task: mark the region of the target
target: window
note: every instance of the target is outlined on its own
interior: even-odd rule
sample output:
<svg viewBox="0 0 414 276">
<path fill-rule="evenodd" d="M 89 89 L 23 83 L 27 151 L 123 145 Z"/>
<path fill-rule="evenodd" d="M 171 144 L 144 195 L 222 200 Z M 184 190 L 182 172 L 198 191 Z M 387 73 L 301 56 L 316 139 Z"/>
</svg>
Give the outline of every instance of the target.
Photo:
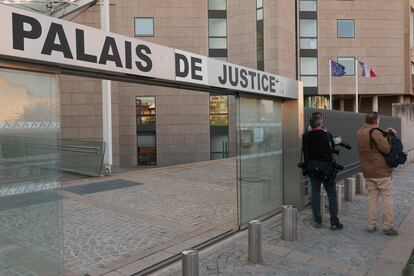
<svg viewBox="0 0 414 276">
<path fill-rule="evenodd" d="M 257 69 L 260 70 L 264 70 L 264 21 L 263 4 L 263 0 L 256 0 L 256 28 L 257 50 Z"/>
<path fill-rule="evenodd" d="M 138 166 L 155 165 L 157 164 L 156 159 L 156 106 L 155 97 L 136 97 L 137 131 L 137 162 Z"/>
<path fill-rule="evenodd" d="M 337 61 L 342 65 L 345 67 L 345 76 L 350 76 L 355 75 L 355 58 L 353 57 L 338 57 Z"/>
<path fill-rule="evenodd" d="M 301 0 L 300 3 L 300 11 L 312 11 L 316 12 L 317 10 L 317 5 L 316 0 Z"/>
<path fill-rule="evenodd" d="M 154 18 L 146 18 L 138 17 L 136 18 L 135 19 L 135 36 L 149 37 L 154 36 Z"/>
<path fill-rule="evenodd" d="M 337 22 L 337 37 L 340 38 L 354 38 L 355 36 L 355 20 L 351 19 L 338 19 Z"/>
<path fill-rule="evenodd" d="M 211 10 L 226 10 L 226 0 L 209 0 L 208 3 L 208 9 Z"/>
<path fill-rule="evenodd" d="M 209 10 L 208 14 L 209 18 L 208 17 L 209 49 L 209 56 L 220 60 L 227 61 L 227 13 L 226 9 L 227 1 L 225 0 L 209 0 L 208 3 Z"/>
<path fill-rule="evenodd" d="M 228 96 L 210 96 L 210 159 L 213 160 L 227 158 L 229 157 L 229 132 L 228 128 L 229 124 L 228 100 Z"/>
<path fill-rule="evenodd" d="M 301 57 L 300 59 L 301 79 L 304 83 L 304 87 L 317 87 L 317 76 L 318 72 L 317 63 L 317 58 L 315 57 Z"/>
<path fill-rule="evenodd" d="M 303 37 L 316 37 L 317 35 L 317 21 L 312 19 L 301 19 L 300 22 L 300 36 Z"/>
</svg>

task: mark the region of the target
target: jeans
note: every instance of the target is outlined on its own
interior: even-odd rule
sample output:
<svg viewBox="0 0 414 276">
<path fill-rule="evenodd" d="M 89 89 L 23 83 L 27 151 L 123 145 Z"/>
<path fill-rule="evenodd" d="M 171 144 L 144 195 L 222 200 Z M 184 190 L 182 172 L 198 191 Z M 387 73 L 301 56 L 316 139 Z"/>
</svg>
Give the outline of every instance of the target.
<svg viewBox="0 0 414 276">
<path fill-rule="evenodd" d="M 336 187 L 335 183 L 329 184 L 324 183 L 318 178 L 311 178 L 312 193 L 311 194 L 312 209 L 315 222 L 322 222 L 320 207 L 320 203 L 321 183 L 323 185 L 328 196 L 329 203 L 330 223 L 335 224 L 340 223 L 337 214 L 337 202 Z"/>
<path fill-rule="evenodd" d="M 366 182 L 368 190 L 369 201 L 368 212 L 368 227 L 373 229 L 376 225 L 377 215 L 377 207 L 378 199 L 380 198 L 382 202 L 383 225 L 384 229 L 390 229 L 394 227 L 394 217 L 393 194 L 393 182 L 391 176 L 386 178 L 366 178 Z"/>
</svg>

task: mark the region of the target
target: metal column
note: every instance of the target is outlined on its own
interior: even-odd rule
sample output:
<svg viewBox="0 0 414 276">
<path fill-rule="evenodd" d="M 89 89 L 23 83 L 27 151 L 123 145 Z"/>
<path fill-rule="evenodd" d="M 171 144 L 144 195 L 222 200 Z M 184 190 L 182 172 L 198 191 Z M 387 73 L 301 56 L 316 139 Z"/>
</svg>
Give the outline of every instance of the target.
<svg viewBox="0 0 414 276">
<path fill-rule="evenodd" d="M 188 250 L 182 252 L 182 276 L 199 276 L 199 255 L 198 251 L 194 250 Z"/>
<path fill-rule="evenodd" d="M 106 146 L 105 154 L 104 159 L 105 175 L 111 175 L 112 165 L 112 112 L 111 89 L 111 81 L 107 80 L 102 80 L 102 108 L 103 130 L 103 141 L 105 142 Z M 109 9 L 109 0 L 102 0 L 101 3 L 100 15 L 101 23 L 101 29 L 105 31 L 110 31 L 110 22 Z"/>
<path fill-rule="evenodd" d="M 295 206 L 291 205 L 285 205 L 283 206 L 282 207 L 282 239 L 288 241 L 296 241 L 297 239 L 297 210 Z"/>
<path fill-rule="evenodd" d="M 346 179 L 345 180 L 345 200 L 348 201 L 354 201 L 355 197 L 355 178 L 348 178 Z"/>
<path fill-rule="evenodd" d="M 254 221 L 249 222 L 248 235 L 248 258 L 250 263 L 256 264 L 260 264 L 263 262 L 262 257 L 262 225 L 261 221 L 256 220 L 252 220 Z"/>
<path fill-rule="evenodd" d="M 359 195 L 360 194 L 364 195 L 366 192 L 365 185 L 366 187 L 365 179 L 362 172 L 357 174 L 356 183 L 356 191 Z"/>
</svg>

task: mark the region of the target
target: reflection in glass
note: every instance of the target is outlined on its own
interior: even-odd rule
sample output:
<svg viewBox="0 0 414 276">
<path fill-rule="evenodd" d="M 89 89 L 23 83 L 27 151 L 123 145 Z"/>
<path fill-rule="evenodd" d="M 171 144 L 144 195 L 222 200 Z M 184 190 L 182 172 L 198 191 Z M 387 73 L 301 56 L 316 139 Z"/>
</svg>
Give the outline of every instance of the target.
<svg viewBox="0 0 414 276">
<path fill-rule="evenodd" d="M 156 106 L 155 97 L 136 97 L 137 126 L 137 162 L 138 166 L 155 165 L 157 164 L 156 159 Z"/>
<path fill-rule="evenodd" d="M 0 251 L 0 275 L 14 275 L 18 272 L 23 275 L 63 275 L 63 262 L 62 197 L 60 191 L 60 175 L 59 171 L 60 161 L 60 154 L 58 150 L 58 138 L 60 134 L 59 99 L 58 81 L 55 75 L 0 69 L 0 223 L 0 248 L 5 249 Z"/>
<path fill-rule="evenodd" d="M 276 101 L 262 100 L 247 98 L 239 98 L 238 102 L 240 117 L 238 125 L 239 145 L 239 177 L 240 215 L 239 220 L 241 225 L 248 223 L 250 220 L 269 215 L 279 210 L 282 204 L 282 134 L 281 111 L 281 103 Z"/>
</svg>

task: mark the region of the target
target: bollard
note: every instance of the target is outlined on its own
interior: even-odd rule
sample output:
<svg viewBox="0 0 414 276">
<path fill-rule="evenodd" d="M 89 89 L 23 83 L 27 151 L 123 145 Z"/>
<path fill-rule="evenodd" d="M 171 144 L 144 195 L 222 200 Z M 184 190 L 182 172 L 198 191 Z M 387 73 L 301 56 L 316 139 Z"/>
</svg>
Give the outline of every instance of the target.
<svg viewBox="0 0 414 276">
<path fill-rule="evenodd" d="M 354 201 L 355 197 L 355 178 L 348 178 L 346 179 L 345 180 L 345 200 L 348 201 Z"/>
<path fill-rule="evenodd" d="M 356 193 L 364 195 L 366 192 L 366 186 L 365 179 L 362 172 L 357 174 L 356 183 Z"/>
<path fill-rule="evenodd" d="M 297 210 L 295 206 L 291 205 L 285 205 L 283 206 L 282 207 L 282 239 L 288 241 L 293 241 L 297 240 Z"/>
<path fill-rule="evenodd" d="M 320 196 L 320 212 L 322 221 L 323 221 L 325 214 L 325 207 L 326 199 L 326 195 L 323 191 Z"/>
<path fill-rule="evenodd" d="M 182 252 L 182 276 L 199 276 L 199 254 L 197 250 L 188 250 Z"/>
<path fill-rule="evenodd" d="M 342 185 L 336 185 L 336 189 L 337 201 L 337 213 L 339 213 L 342 207 Z"/>
<path fill-rule="evenodd" d="M 249 221 L 248 234 L 248 259 L 250 263 L 255 264 L 262 264 L 263 261 L 262 256 L 262 222 L 258 220 L 254 220 L 250 222 Z"/>
</svg>

